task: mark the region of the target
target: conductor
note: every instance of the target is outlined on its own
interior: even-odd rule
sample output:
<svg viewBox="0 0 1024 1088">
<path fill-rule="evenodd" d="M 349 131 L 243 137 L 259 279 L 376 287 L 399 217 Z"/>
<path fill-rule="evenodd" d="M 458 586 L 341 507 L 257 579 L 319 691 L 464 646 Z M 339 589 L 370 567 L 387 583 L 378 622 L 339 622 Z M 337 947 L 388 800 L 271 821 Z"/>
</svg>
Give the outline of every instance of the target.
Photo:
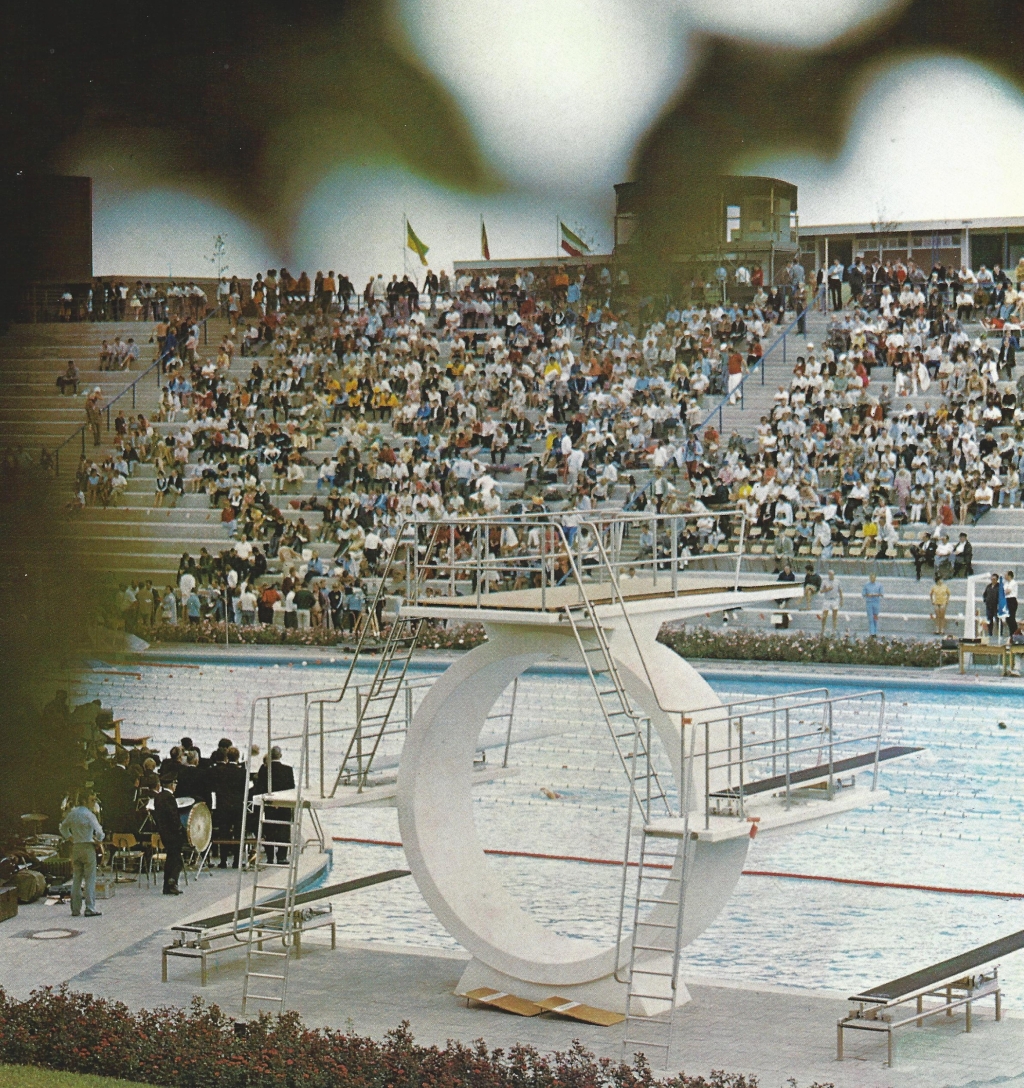
<svg viewBox="0 0 1024 1088">
<path fill-rule="evenodd" d="M 293 768 L 283 763 L 281 749 L 275 745 L 271 750 L 269 760 L 265 760 L 257 774 L 253 791 L 254 796 L 270 792 L 277 793 L 295 788 L 295 782 Z M 263 836 L 265 843 L 289 842 L 291 829 L 288 825 L 293 819 L 293 807 L 265 806 Z M 265 845 L 268 864 L 284 865 L 288 863 L 288 847 L 284 846 Z"/>
<path fill-rule="evenodd" d="M 178 887 L 178 879 L 183 866 L 182 855 L 186 834 L 180 818 L 174 792 L 176 785 L 176 776 L 172 772 L 160 776 L 158 784 L 154 791 L 154 820 L 165 850 L 165 857 L 163 895 L 178 895 L 182 892 Z"/>
</svg>

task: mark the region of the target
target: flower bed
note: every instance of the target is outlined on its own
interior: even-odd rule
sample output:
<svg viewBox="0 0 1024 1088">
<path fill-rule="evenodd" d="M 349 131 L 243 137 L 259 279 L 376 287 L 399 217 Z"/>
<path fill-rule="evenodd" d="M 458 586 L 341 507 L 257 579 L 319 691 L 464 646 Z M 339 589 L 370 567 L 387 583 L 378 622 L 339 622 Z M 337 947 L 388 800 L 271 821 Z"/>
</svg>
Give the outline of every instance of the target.
<svg viewBox="0 0 1024 1088">
<path fill-rule="evenodd" d="M 283 629 L 272 625 L 240 626 L 232 624 L 228 633 L 228 644 L 313 646 L 354 647 L 356 641 L 351 633 L 323 628 Z M 161 623 L 142 631 L 143 637 L 151 643 L 226 644 L 224 624 L 204 620 L 198 624 L 182 623 L 171 625 Z M 480 624 L 447 624 L 443 622 L 428 622 L 420 640 L 420 648 L 454 650 L 470 649 L 486 640 Z"/>
<path fill-rule="evenodd" d="M 27 1001 L 17 1001 L 0 989 L 0 1062 L 123 1078 L 171 1088 L 534 1088 L 756 1088 L 756 1078 L 716 1071 L 709 1079 L 679 1075 L 663 1081 L 655 1080 L 642 1057 L 631 1066 L 595 1057 L 575 1040 L 567 1052 L 544 1056 L 528 1045 L 490 1051 L 480 1039 L 471 1046 L 450 1040 L 444 1048 L 417 1045 L 404 1022 L 379 1041 L 340 1031 L 306 1028 L 295 1013 L 249 1021 L 245 1037 L 236 1034 L 233 1022 L 215 1006 L 206 1006 L 196 997 L 188 1010 L 165 1008 L 132 1012 L 124 1005 L 85 994 L 49 989 L 35 991 Z"/>
<path fill-rule="evenodd" d="M 878 637 L 823 636 L 805 633 L 786 634 L 729 628 L 724 629 L 701 626 L 666 627 L 658 638 L 684 658 L 750 661 L 815 662 L 851 665 L 880 665 L 934 668 L 940 665 L 940 646 L 937 640 L 928 641 Z"/>
<path fill-rule="evenodd" d="M 807 662 L 859 665 L 894 665 L 927 668 L 940 666 L 939 642 L 907 639 L 824 636 L 798 632 L 788 634 L 729 628 L 667 625 L 658 639 L 686 659 Z M 353 647 L 356 641 L 351 634 L 322 628 L 284 629 L 269 625 L 246 627 L 230 625 L 229 644 Z M 452 651 L 469 650 L 486 640 L 482 625 L 473 623 L 457 624 L 429 621 L 420 640 L 420 648 Z M 225 644 L 224 624 L 204 621 L 198 624 L 157 625 L 143 633 L 150 643 Z"/>
</svg>

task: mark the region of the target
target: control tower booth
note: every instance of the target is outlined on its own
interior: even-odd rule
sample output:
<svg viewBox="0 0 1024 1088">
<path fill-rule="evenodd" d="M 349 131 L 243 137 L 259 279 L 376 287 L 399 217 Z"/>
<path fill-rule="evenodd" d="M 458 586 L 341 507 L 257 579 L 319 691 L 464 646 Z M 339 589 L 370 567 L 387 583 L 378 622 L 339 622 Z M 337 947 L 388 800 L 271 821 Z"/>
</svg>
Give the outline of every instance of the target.
<svg viewBox="0 0 1024 1088">
<path fill-rule="evenodd" d="M 698 193 L 679 193 L 675 211 L 654 215 L 648 208 L 641 182 L 616 184 L 615 257 L 618 264 L 668 269 L 666 286 L 676 298 L 684 297 L 691 284 L 717 283 L 716 272 L 722 267 L 726 268 L 728 297 L 745 302 L 754 292 L 734 280 L 735 270 L 742 265 L 749 269 L 761 266 L 766 286 L 778 281 L 780 272 L 799 250 L 798 193 L 796 185 L 771 177 L 722 175 Z"/>
</svg>

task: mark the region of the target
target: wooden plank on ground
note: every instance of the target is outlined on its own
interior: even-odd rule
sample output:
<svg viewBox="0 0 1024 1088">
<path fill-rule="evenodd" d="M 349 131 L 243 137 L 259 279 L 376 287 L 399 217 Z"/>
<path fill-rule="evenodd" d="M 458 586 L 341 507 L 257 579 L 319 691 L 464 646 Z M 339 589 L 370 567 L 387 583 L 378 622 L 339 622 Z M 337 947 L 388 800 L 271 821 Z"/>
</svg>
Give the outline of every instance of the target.
<svg viewBox="0 0 1024 1088">
<path fill-rule="evenodd" d="M 539 1015 L 543 1010 L 540 1005 L 526 999 L 507 993 L 484 987 L 469 991 L 462 995 L 470 1000 L 524 1017 L 531 1017 Z"/>
<path fill-rule="evenodd" d="M 598 1008 L 557 996 L 543 999 L 537 1003 L 541 1008 L 548 1012 L 582 1022 L 598 1026 L 612 1026 L 625 1021 L 625 1016 L 615 1012 Z"/>
</svg>

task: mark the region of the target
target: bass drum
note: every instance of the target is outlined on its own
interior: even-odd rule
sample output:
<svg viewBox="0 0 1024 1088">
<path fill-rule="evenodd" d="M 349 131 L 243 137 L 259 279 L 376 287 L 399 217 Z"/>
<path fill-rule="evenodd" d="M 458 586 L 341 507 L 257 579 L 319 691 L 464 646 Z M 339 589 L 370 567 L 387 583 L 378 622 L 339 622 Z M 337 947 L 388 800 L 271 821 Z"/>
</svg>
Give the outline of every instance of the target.
<svg viewBox="0 0 1024 1088">
<path fill-rule="evenodd" d="M 212 839 L 213 829 L 212 814 L 206 803 L 200 801 L 195 803 L 189 810 L 186 828 L 188 843 L 201 855 L 209 846 Z"/>
</svg>

